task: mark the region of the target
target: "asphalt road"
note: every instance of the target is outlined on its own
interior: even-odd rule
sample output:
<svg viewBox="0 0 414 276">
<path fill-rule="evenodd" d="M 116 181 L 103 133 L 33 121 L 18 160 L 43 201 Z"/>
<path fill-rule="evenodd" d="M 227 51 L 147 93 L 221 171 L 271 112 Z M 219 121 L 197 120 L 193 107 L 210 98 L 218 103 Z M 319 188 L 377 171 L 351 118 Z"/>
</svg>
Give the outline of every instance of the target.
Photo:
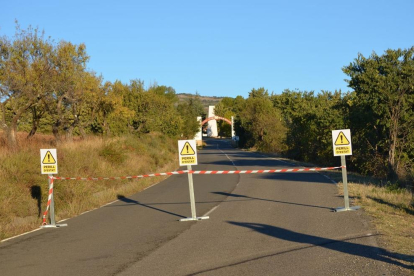
<svg viewBox="0 0 414 276">
<path fill-rule="evenodd" d="M 404 264 L 377 245 L 376 235 L 363 211 L 335 213 L 331 209 L 345 205 L 342 198 L 338 196 L 336 186 L 320 173 L 293 173 L 225 175 L 194 175 L 195 197 L 198 217 L 208 213 L 211 219 L 194 222 L 178 222 L 180 218 L 191 217 L 187 175 L 172 176 L 166 180 L 142 192 L 132 196 L 119 195 L 120 201 L 66 221 L 68 227 L 53 229 L 44 229 L 4 242 L 0 244 L 0 275 L 215 275 L 408 275 Z M 231 148 L 228 141 L 209 139 L 207 147 L 198 152 L 199 164 L 192 169 L 201 170 L 265 169 L 291 167 L 293 166 L 280 160 Z"/>
</svg>

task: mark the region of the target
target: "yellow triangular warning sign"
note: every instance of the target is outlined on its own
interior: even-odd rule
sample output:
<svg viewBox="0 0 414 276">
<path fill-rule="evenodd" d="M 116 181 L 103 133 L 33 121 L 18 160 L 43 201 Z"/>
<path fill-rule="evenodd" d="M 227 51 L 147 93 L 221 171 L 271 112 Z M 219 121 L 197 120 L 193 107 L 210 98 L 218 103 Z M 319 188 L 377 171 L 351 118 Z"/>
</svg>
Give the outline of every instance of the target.
<svg viewBox="0 0 414 276">
<path fill-rule="evenodd" d="M 189 142 L 186 142 L 183 147 L 180 154 L 183 155 L 195 155 L 195 151 L 194 150 L 191 146 Z"/>
<path fill-rule="evenodd" d="M 336 138 L 335 144 L 336 146 L 343 145 L 349 145 L 350 143 L 349 141 L 342 131 L 338 134 L 337 140 Z"/>
<path fill-rule="evenodd" d="M 56 164 L 56 161 L 50 151 L 46 151 L 48 152 L 46 153 L 44 158 L 42 162 L 42 164 Z"/>
</svg>

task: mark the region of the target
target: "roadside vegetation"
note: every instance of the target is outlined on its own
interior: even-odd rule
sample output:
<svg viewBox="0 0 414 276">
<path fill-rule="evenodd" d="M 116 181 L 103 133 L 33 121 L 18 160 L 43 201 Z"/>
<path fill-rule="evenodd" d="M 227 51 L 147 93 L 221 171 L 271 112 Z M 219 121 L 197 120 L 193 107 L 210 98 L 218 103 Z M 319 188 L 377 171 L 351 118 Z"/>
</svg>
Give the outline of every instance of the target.
<svg viewBox="0 0 414 276">
<path fill-rule="evenodd" d="M 197 95 L 180 102 L 173 87 L 155 84 L 146 87 L 142 81 L 135 79 L 128 83 L 116 82 L 103 82 L 103 78 L 87 68 L 89 57 L 84 44 L 76 45 L 66 41 L 55 42 L 33 27 L 23 29 L 17 24 L 14 38 L 0 36 L 0 240 L 38 227 L 41 222 L 40 218 L 46 206 L 47 196 L 47 177 L 41 175 L 39 168 L 39 149 L 44 148 L 56 148 L 58 153 L 59 175 L 73 177 L 123 176 L 144 174 L 177 168 L 175 155 L 177 139 L 192 138 L 199 128 L 196 117 L 204 114 L 204 109 Z M 116 199 L 116 193 L 128 195 L 156 182 L 160 178 L 152 179 L 113 181 L 57 181 L 55 189 L 57 219 L 67 218 Z"/>
<path fill-rule="evenodd" d="M 133 79 L 128 83 L 103 81 L 103 77 L 88 69 L 89 56 L 84 44 L 76 45 L 66 41 L 55 42 L 37 29 L 21 29 L 17 23 L 15 37 L 0 36 L 0 239 L 39 227 L 47 198 L 47 178 L 39 173 L 39 148 L 58 148 L 59 175 L 72 177 L 137 175 L 176 168 L 176 139 L 193 138 L 199 127 L 196 116 L 205 116 L 205 110 L 199 96 L 189 96 L 180 102 L 173 87 L 154 83 L 146 87 L 140 79 Z M 216 106 L 216 115 L 228 118 L 234 115 L 239 147 L 274 153 L 296 160 L 322 165 L 336 166 L 341 162 L 333 156 L 331 130 L 351 128 L 353 155 L 348 158 L 348 170 L 357 173 L 362 177 L 380 180 L 358 181 L 350 185 L 351 195 L 375 219 L 374 224 L 383 235 L 385 244 L 391 247 L 398 245 L 397 252 L 412 253 L 406 246 L 412 246 L 413 230 L 414 130 L 414 47 L 406 49 L 388 50 L 382 55 L 359 56 L 342 70 L 348 77 L 350 92 L 284 90 L 275 94 L 264 88 L 253 88 L 246 99 L 240 96 L 235 98 L 223 97 Z M 86 181 L 57 181 L 55 189 L 57 219 L 67 218 L 115 199 L 117 194 L 129 195 L 161 179 L 150 179 L 94 182 Z M 230 126 L 219 120 L 219 136 L 230 136 Z"/>
<path fill-rule="evenodd" d="M 381 247 L 400 255 L 401 259 L 405 260 L 409 264 L 414 264 L 414 206 L 412 205 L 413 195 L 408 189 L 401 188 L 398 183 L 394 183 L 370 177 L 363 176 L 355 173 L 348 173 L 348 187 L 349 195 L 352 205 L 357 206 L 361 206 L 366 213 L 372 218 L 371 222 L 380 235 L 378 240 Z M 343 195 L 342 173 L 339 171 L 326 171 L 322 172 L 338 183 L 338 190 L 340 195 Z"/>
<path fill-rule="evenodd" d="M 247 99 L 240 97 L 223 99 L 216 107 L 216 114 L 224 117 L 235 116 L 235 127 L 240 147 L 251 148 L 266 152 L 276 152 L 289 158 L 324 165 L 339 165 L 339 158 L 333 157 L 332 140 L 332 130 L 351 128 L 353 154 L 349 158 L 348 169 L 366 176 L 371 176 L 391 182 L 399 188 L 413 190 L 414 176 L 414 98 L 414 47 L 404 50 L 388 50 L 381 56 L 374 53 L 368 58 L 361 55 L 342 70 L 351 78 L 347 82 L 354 91 L 345 93 L 325 91 L 316 94 L 312 91 L 296 91 L 286 90 L 279 94 L 270 93 L 264 88 L 252 89 Z"/>
<path fill-rule="evenodd" d="M 379 239 L 383 248 L 408 256 L 414 256 L 414 127 L 414 47 L 407 49 L 388 50 L 382 55 L 373 54 L 367 57 L 360 55 L 348 65 L 343 67 L 343 72 L 349 77 L 348 82 L 353 91 L 345 93 L 341 91 L 322 91 L 316 94 L 312 91 L 286 90 L 279 94 L 270 93 L 264 88 L 252 89 L 247 99 L 240 97 L 234 98 L 224 98 L 216 107 L 216 114 L 225 117 L 236 116 L 235 127 L 240 147 L 278 154 L 294 160 L 326 166 L 340 166 L 340 158 L 333 156 L 331 131 L 339 129 L 351 129 L 353 154 L 347 158 L 348 172 L 351 172 L 349 190 L 355 204 L 361 206 L 373 219 L 373 224 L 381 235 Z M 341 173 L 328 173 L 339 182 L 338 191 L 342 194 Z M 406 260 L 414 263 L 413 257 Z"/>
<path fill-rule="evenodd" d="M 129 135 L 111 138 L 91 137 L 83 140 L 77 139 L 72 142 L 61 142 L 57 147 L 59 177 L 112 177 L 129 176 L 176 170 L 178 166 L 177 145 L 176 139 L 169 138 L 159 133 L 152 133 L 138 137 Z M 23 232 L 37 228 L 41 225 L 43 213 L 46 207 L 48 195 L 48 182 L 47 175 L 41 175 L 39 148 L 54 148 L 54 138 L 49 135 L 36 135 L 36 139 L 32 139 L 17 151 L 1 147 L 0 160 L 0 240 Z M 66 219 L 80 214 L 85 211 L 90 210 L 117 199 L 117 195 L 130 195 L 160 181 L 166 177 L 153 177 L 143 179 L 86 181 L 82 180 L 55 180 L 54 187 L 56 221 Z M 19 133 L 18 139 L 26 140 L 24 133 Z"/>
</svg>

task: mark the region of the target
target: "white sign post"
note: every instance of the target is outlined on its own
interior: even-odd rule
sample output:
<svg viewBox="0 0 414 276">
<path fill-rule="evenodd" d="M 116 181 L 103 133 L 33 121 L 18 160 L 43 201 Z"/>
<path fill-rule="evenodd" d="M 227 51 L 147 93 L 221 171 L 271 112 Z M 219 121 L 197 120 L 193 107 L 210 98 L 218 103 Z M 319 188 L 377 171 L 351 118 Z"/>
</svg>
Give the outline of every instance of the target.
<svg viewBox="0 0 414 276">
<path fill-rule="evenodd" d="M 333 152 L 335 156 L 341 156 L 342 175 L 343 181 L 344 196 L 345 206 L 344 208 L 336 208 L 335 210 L 336 212 L 349 211 L 356 210 L 360 208 L 359 206 L 349 207 L 349 199 L 347 183 L 347 176 L 346 161 L 345 156 L 352 155 L 352 149 L 351 136 L 350 129 L 344 129 L 342 130 L 332 130 Z"/>
<path fill-rule="evenodd" d="M 43 225 L 42 228 L 54 228 L 58 227 L 67 226 L 67 224 L 56 224 L 55 219 L 54 205 L 54 201 L 53 174 L 58 174 L 57 155 L 56 149 L 41 149 L 40 152 L 41 170 L 41 174 L 47 174 L 48 176 L 49 195 L 48 200 L 48 204 L 47 208 L 50 209 L 49 215 L 51 223 Z M 44 222 L 46 219 L 46 213 L 44 216 Z"/>
<path fill-rule="evenodd" d="M 196 140 L 178 140 L 179 160 L 179 166 L 183 166 L 187 165 L 188 174 L 189 188 L 191 208 L 191 212 L 192 216 L 189 218 L 180 219 L 180 221 L 192 221 L 196 220 L 209 219 L 208 216 L 201 217 L 197 217 L 196 214 L 195 198 L 194 193 L 193 178 L 192 169 L 191 165 L 198 165 L 197 154 Z"/>
</svg>

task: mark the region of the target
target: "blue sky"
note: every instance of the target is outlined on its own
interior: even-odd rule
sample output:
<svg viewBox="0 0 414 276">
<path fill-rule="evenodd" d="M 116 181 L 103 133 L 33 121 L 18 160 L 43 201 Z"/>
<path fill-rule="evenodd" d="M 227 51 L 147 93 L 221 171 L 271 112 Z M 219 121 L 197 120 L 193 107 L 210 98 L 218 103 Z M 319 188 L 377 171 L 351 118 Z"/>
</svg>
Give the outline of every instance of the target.
<svg viewBox="0 0 414 276">
<path fill-rule="evenodd" d="M 3 0 L 0 6 L 0 35 L 14 36 L 16 18 L 23 29 L 31 25 L 42 30 L 55 41 L 64 40 L 77 44 L 84 43 L 91 58 L 88 67 L 110 82 L 117 80 L 127 83 L 132 79 L 142 79 L 147 86 L 152 83 L 171 86 L 179 93 L 198 93 L 204 96 L 248 96 L 248 92 L 253 88 L 265 87 L 269 92 L 280 93 L 285 89 L 315 91 L 340 89 L 344 92 L 349 90 L 345 81 L 347 77 L 340 69 L 355 59 L 359 53 L 368 56 L 374 51 L 380 55 L 387 49 L 408 48 L 414 46 L 414 15 L 414 0 L 374 1 L 355 0 L 339 1 L 302 0 L 280 1 L 232 1 L 193 1 L 163 1 L 159 0 L 143 1 L 77 1 L 37 1 Z"/>
</svg>

